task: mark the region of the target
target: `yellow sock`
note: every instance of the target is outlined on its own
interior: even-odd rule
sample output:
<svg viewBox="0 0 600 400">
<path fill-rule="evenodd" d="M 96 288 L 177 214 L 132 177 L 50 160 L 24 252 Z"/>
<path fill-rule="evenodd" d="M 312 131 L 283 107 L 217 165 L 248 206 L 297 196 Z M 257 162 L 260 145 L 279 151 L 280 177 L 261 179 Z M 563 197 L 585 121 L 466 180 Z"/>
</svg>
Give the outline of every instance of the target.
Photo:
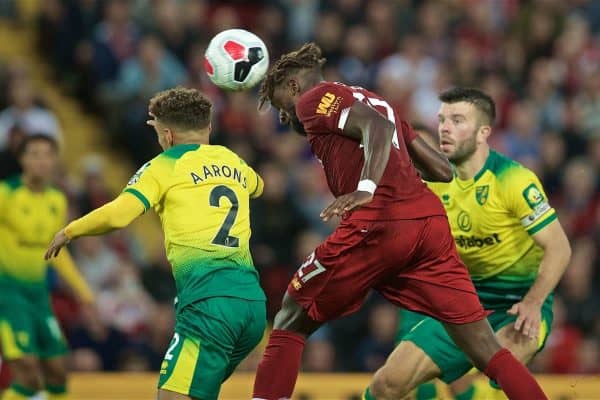
<svg viewBox="0 0 600 400">
<path fill-rule="evenodd" d="M 16 384 L 12 384 L 2 395 L 1 400 L 27 400 L 35 394 L 35 392 L 20 385 Z"/>
<path fill-rule="evenodd" d="M 475 400 L 506 400 L 507 398 L 503 391 L 495 388 L 490 385 L 487 380 L 479 379 L 473 382 L 475 390 L 473 398 Z"/>
</svg>

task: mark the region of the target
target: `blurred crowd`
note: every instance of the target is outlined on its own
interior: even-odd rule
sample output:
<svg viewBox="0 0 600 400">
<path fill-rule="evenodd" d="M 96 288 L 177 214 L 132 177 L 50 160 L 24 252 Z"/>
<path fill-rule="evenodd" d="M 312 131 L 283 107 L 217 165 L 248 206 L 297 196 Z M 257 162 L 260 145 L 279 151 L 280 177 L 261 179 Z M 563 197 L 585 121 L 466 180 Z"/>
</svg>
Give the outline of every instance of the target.
<svg viewBox="0 0 600 400">
<path fill-rule="evenodd" d="M 319 212 L 331 199 L 320 166 L 311 156 L 304 139 L 278 124 L 276 112 L 257 113 L 256 91 L 225 93 L 210 83 L 203 70 L 203 54 L 210 37 L 224 29 L 242 26 L 264 39 L 273 59 L 309 40 L 320 44 L 328 61 L 325 69 L 326 79 L 364 86 L 386 97 L 408 121 L 437 129 L 438 92 L 455 85 L 479 86 L 496 100 L 498 117 L 491 141 L 493 147 L 537 172 L 572 242 L 573 259 L 556 292 L 554 329 L 546 346 L 531 367 L 538 373 L 600 373 L 600 2 L 591 0 L 328 0 L 211 1 L 207 0 L 43 0 L 36 24 L 39 54 L 52 66 L 53 81 L 104 122 L 105 142 L 140 166 L 160 151 L 152 130 L 146 126 L 147 100 L 157 91 L 180 85 L 202 89 L 214 103 L 212 143 L 228 145 L 259 171 L 265 181 L 265 194 L 252 204 L 253 254 L 268 299 L 269 318 L 273 317 L 291 275 L 303 260 L 336 225 L 321 222 Z M 72 347 L 72 368 L 79 370 L 157 370 L 172 333 L 174 285 L 162 249 L 162 237 L 144 246 L 126 229 L 103 238 L 83 238 L 71 244 L 78 265 L 98 295 L 99 318 L 86 318 L 54 277 L 55 304 Z M 307 344 L 303 368 L 308 371 L 374 371 L 393 348 L 398 312 L 374 293 L 360 312 L 319 329 Z M 0 170 L 3 177 L 19 170 L 13 153 L 22 135 L 41 133 L 61 137 L 60 122 L 39 97 L 23 67 L 4 62 L 0 74 L 0 126 Z M 83 157 L 81 171 L 60 171 L 57 180 L 71 200 L 71 218 L 104 204 L 116 194 L 108 191 L 101 158 L 92 155 Z M 6 17 L 19 18 L 8 0 L 0 10 Z M 261 348 L 241 368 L 253 369 Z M 71 177 L 78 172 L 85 178 L 76 186 Z"/>
</svg>

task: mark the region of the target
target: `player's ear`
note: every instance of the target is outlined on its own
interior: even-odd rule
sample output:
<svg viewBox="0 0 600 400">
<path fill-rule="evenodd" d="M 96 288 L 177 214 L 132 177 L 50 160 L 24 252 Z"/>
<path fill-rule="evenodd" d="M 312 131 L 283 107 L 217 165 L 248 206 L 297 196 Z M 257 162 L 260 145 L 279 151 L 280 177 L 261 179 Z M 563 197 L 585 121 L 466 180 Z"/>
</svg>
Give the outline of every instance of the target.
<svg viewBox="0 0 600 400">
<path fill-rule="evenodd" d="M 489 137 L 491 133 L 491 126 L 487 125 L 481 125 L 478 131 L 478 137 L 479 137 L 481 141 L 486 141 Z"/>
<path fill-rule="evenodd" d="M 168 146 L 173 146 L 173 133 L 171 129 L 170 128 L 166 128 L 164 129 L 166 142 L 170 145 Z"/>
</svg>

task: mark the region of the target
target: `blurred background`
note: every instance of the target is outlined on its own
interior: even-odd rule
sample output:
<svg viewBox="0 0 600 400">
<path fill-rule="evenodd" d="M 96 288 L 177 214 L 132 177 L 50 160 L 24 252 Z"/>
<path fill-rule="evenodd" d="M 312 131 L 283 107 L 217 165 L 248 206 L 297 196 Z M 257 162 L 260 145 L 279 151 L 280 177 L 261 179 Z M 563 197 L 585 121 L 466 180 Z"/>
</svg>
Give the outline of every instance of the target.
<svg viewBox="0 0 600 400">
<path fill-rule="evenodd" d="M 545 350 L 532 363 L 534 372 L 600 374 L 600 1 L 572 0 L 330 0 L 213 1 L 205 0 L 0 0 L 0 179 L 19 172 L 14 152 L 24 135 L 42 133 L 59 138 L 63 145 L 62 164 L 55 181 L 70 198 L 70 218 L 75 218 L 113 199 L 136 169 L 160 151 L 152 130 L 145 125 L 148 98 L 155 92 L 178 85 L 199 88 L 214 102 L 213 143 L 227 145 L 258 170 L 265 180 L 265 195 L 252 203 L 253 255 L 268 297 L 269 319 L 273 318 L 290 277 L 306 255 L 335 227 L 319 221 L 319 212 L 331 199 L 320 166 L 312 157 L 304 139 L 278 124 L 276 113 L 258 114 L 256 92 L 224 93 L 209 82 L 203 70 L 203 53 L 212 35 L 233 26 L 251 30 L 265 41 L 273 59 L 309 40 L 320 44 L 327 58 L 326 78 L 369 88 L 386 97 L 407 120 L 437 129 L 438 92 L 455 85 L 477 86 L 492 95 L 497 105 L 498 118 L 492 138 L 493 147 L 533 169 L 539 176 L 572 242 L 573 259 L 556 292 L 554 329 Z M 172 334 L 174 285 L 165 256 L 157 217 L 148 214 L 129 228 L 104 237 L 81 238 L 70 245 L 79 267 L 96 292 L 100 319 L 86 319 L 61 281 L 50 275 L 55 309 L 71 345 L 70 369 L 81 371 L 157 371 Z M 321 329 L 307 342 L 303 371 L 375 371 L 393 348 L 398 312 L 374 293 L 360 312 Z M 239 368 L 252 372 L 262 352 L 260 347 Z"/>
</svg>

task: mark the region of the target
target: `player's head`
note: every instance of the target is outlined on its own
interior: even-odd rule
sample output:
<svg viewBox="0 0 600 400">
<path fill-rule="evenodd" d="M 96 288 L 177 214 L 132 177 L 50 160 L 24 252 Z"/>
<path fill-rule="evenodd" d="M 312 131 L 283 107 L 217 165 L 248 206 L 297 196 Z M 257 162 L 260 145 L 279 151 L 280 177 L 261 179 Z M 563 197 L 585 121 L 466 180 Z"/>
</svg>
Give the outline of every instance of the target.
<svg viewBox="0 0 600 400">
<path fill-rule="evenodd" d="M 210 131 L 211 112 L 212 104 L 199 90 L 180 87 L 158 92 L 149 102 L 149 115 L 153 118 L 147 122 L 155 129 L 160 145 L 165 150 L 175 145 L 185 143 L 207 143 Z"/>
<path fill-rule="evenodd" d="M 298 50 L 282 55 L 271 67 L 261 85 L 259 93 L 259 109 L 267 104 L 271 104 L 280 111 L 280 118 L 283 123 L 289 124 L 298 132 L 304 135 L 304 130 L 295 113 L 295 104 L 300 95 L 322 81 L 322 67 L 326 60 L 322 56 L 321 50 L 315 43 L 306 43 Z"/>
<path fill-rule="evenodd" d="M 59 147 L 58 143 L 54 138 L 44 134 L 27 135 L 22 141 L 18 149 L 18 155 L 21 166 L 23 170 L 23 175 L 32 180 L 37 181 L 49 182 L 52 179 L 58 159 Z"/>
<path fill-rule="evenodd" d="M 459 164 L 467 160 L 479 149 L 487 149 L 487 139 L 491 133 L 495 118 L 495 104 L 491 97 L 478 89 L 457 87 L 440 94 L 439 98 L 442 103 L 438 115 L 438 131 L 440 139 L 441 149 L 452 163 Z"/>
</svg>

